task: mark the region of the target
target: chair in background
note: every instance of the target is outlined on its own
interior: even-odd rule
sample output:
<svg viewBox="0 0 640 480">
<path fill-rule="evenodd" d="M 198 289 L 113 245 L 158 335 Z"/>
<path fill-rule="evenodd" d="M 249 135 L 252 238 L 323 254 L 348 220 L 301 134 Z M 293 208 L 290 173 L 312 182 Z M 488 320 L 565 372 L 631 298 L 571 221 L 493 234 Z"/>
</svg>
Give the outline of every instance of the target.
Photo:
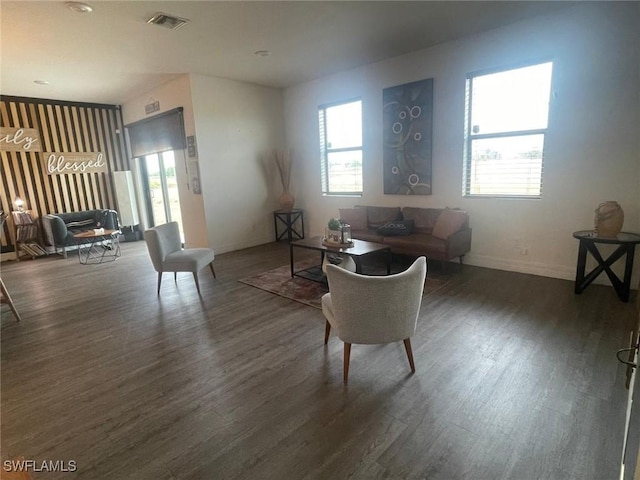
<svg viewBox="0 0 640 480">
<path fill-rule="evenodd" d="M 0 277 L 0 304 L 8 304 L 18 323 L 21 319 L 19 314 L 8 292 L 4 283 Z M 4 211 L 0 210 L 0 231 L 3 230 L 7 215 Z"/>
<path fill-rule="evenodd" d="M 0 299 L 0 303 L 3 304 L 5 303 L 8 304 L 18 323 L 21 319 L 19 314 L 8 292 L 4 283 L 0 277 L 0 291 L 1 295 Z"/>
<path fill-rule="evenodd" d="M 336 329 L 338 336 L 344 343 L 344 384 L 348 382 L 351 344 L 380 344 L 403 341 L 412 373 L 416 373 L 410 339 L 415 331 L 422 298 L 427 269 L 426 257 L 419 257 L 405 272 L 387 276 L 368 276 L 356 274 L 332 265 L 326 266 L 330 292 L 322 296 L 322 309 L 327 320 L 325 330 L 325 345 L 328 341 L 329 335 L 332 326 Z"/>
<path fill-rule="evenodd" d="M 144 237 L 154 269 L 158 272 L 157 294 L 160 294 L 162 276 L 163 272 L 174 272 L 174 280 L 176 280 L 177 272 L 192 272 L 199 295 L 200 289 L 197 272 L 208 265 L 215 279 L 217 277 L 213 266 L 214 252 L 211 248 L 198 248 L 182 249 L 181 239 L 177 222 L 171 222 L 148 229 L 144 233 Z"/>
</svg>

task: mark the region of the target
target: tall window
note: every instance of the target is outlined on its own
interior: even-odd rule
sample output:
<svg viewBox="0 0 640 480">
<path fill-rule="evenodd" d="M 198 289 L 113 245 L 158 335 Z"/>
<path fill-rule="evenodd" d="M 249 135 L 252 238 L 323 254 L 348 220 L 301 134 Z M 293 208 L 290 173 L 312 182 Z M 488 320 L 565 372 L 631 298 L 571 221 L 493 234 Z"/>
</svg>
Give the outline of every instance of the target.
<svg viewBox="0 0 640 480">
<path fill-rule="evenodd" d="M 326 195 L 361 195 L 363 191 L 362 155 L 362 102 L 359 100 L 346 103 L 327 105 L 319 108 L 319 119 L 322 185 L 322 192 Z"/>
<path fill-rule="evenodd" d="M 154 226 L 173 221 L 178 222 L 179 230 L 184 242 L 184 232 L 180 206 L 175 157 L 173 151 L 166 151 L 161 153 L 154 153 L 140 158 L 149 225 Z"/>
<path fill-rule="evenodd" d="M 463 185 L 463 195 L 468 196 L 505 197 L 519 197 L 540 198 L 542 189 L 544 141 L 548 123 L 549 106 L 552 70 L 552 62 L 547 62 L 509 70 L 496 71 L 489 73 L 471 74 L 467 77 L 465 132 L 465 163 Z"/>
<path fill-rule="evenodd" d="M 176 173 L 176 165 L 175 152 L 183 152 L 186 147 L 182 106 L 167 112 L 126 125 L 132 156 L 138 160 L 145 191 L 147 222 L 152 226 L 174 221 L 178 222 L 181 236 L 184 243 L 184 233 L 179 198 L 179 190 Z M 178 154 L 184 158 L 183 153 Z"/>
</svg>

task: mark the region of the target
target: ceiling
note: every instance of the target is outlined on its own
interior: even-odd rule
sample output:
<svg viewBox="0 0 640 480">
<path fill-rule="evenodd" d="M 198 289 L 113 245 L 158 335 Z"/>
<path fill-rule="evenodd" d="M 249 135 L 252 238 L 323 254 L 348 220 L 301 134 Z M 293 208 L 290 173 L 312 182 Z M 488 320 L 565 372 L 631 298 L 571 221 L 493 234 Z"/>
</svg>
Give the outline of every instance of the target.
<svg viewBox="0 0 640 480">
<path fill-rule="evenodd" d="M 506 2 L 337 1 L 265 2 L 229 1 L 87 1 L 94 12 L 81 14 L 68 9 L 63 1 L 2 1 L 0 5 L 1 39 L 0 92 L 5 95 L 112 104 L 122 104 L 181 74 L 194 73 L 231 79 L 274 87 L 285 87 L 438 44 L 567 7 L 571 2 L 516 1 Z M 173 30 L 145 23 L 156 11 L 190 19 L 184 27 Z M 255 55 L 259 50 L 269 50 L 269 56 Z M 49 85 L 35 85 L 34 80 L 45 80 Z"/>
</svg>

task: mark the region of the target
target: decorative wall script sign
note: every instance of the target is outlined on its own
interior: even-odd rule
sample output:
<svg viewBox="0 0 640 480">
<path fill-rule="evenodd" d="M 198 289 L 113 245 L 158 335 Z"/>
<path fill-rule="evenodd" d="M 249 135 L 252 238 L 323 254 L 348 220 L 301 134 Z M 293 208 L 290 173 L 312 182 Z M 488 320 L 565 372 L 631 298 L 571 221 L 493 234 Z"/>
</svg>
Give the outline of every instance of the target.
<svg viewBox="0 0 640 480">
<path fill-rule="evenodd" d="M 48 175 L 52 175 L 63 174 L 84 173 L 107 172 L 107 165 L 101 152 L 89 152 L 85 153 L 71 152 L 45 152 L 43 155 L 46 162 L 45 167 Z"/>
<path fill-rule="evenodd" d="M 26 128 L 0 127 L 0 149 L 6 151 L 29 152 L 40 152 L 41 150 L 40 135 L 38 130 L 34 128 Z"/>
</svg>

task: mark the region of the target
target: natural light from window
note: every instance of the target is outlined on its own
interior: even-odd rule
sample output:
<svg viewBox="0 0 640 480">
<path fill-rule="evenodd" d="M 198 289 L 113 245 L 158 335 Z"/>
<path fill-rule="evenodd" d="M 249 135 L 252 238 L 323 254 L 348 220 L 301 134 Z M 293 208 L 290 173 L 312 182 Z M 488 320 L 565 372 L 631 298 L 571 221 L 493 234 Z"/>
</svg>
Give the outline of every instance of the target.
<svg viewBox="0 0 640 480">
<path fill-rule="evenodd" d="M 362 162 L 362 101 L 357 101 L 336 105 L 320 107 L 319 112 L 321 154 L 322 160 L 322 178 L 323 194 L 341 195 L 361 195 L 363 190 Z"/>
<path fill-rule="evenodd" d="M 544 141 L 548 122 L 552 69 L 552 63 L 548 62 L 516 69 L 488 74 L 470 75 L 467 85 L 466 164 L 463 194 L 471 196 L 495 196 L 540 197 L 542 184 Z"/>
</svg>

